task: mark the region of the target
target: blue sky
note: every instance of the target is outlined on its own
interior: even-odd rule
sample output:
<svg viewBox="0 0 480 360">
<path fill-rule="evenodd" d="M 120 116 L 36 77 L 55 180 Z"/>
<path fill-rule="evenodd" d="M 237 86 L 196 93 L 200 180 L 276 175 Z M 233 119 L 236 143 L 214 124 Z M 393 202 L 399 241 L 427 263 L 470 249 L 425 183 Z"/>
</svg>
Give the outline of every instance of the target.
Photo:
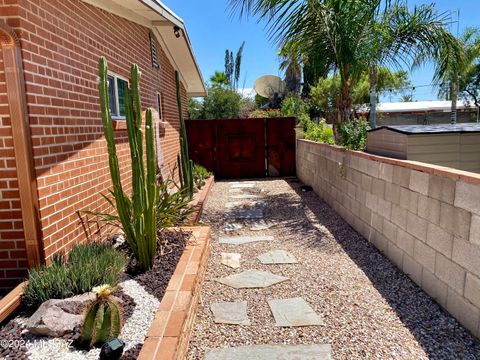
<svg viewBox="0 0 480 360">
<path fill-rule="evenodd" d="M 231 16 L 227 6 L 228 0 L 163 0 L 162 2 L 184 19 L 201 69 L 205 80 L 216 70 L 224 70 L 224 53 L 227 48 L 236 52 L 242 41 L 246 42 L 242 66 L 241 87 L 245 79 L 245 88 L 251 88 L 256 78 L 265 74 L 274 74 L 281 75 L 278 69 L 279 62 L 275 46 L 269 41 L 263 24 L 259 24 L 254 20 L 239 19 L 235 16 Z M 412 5 L 435 2 L 439 12 L 460 12 L 460 34 L 466 26 L 480 26 L 480 0 L 438 0 L 414 1 L 410 0 L 408 4 Z M 433 68 L 430 64 L 410 74 L 413 85 L 427 85 L 431 83 Z M 414 100 L 427 100 L 436 99 L 436 91 L 430 87 L 419 87 L 413 92 Z M 456 34 L 457 28 L 454 23 L 452 31 Z M 389 95 L 382 100 L 389 101 Z M 457 15 L 453 13 L 452 18 L 456 19 Z M 394 95 L 391 100 L 395 101 L 396 97 Z"/>
</svg>

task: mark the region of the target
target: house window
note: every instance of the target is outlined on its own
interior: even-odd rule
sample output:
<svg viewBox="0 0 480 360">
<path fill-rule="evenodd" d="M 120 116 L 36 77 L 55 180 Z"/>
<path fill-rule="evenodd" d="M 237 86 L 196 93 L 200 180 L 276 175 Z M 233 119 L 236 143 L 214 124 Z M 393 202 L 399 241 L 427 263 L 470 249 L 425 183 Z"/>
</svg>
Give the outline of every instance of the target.
<svg viewBox="0 0 480 360">
<path fill-rule="evenodd" d="M 126 90 L 128 86 L 128 81 L 118 76 L 113 74 L 109 74 L 108 76 L 110 109 L 112 118 L 125 118 L 126 114 L 125 103 L 126 105 Z"/>
</svg>

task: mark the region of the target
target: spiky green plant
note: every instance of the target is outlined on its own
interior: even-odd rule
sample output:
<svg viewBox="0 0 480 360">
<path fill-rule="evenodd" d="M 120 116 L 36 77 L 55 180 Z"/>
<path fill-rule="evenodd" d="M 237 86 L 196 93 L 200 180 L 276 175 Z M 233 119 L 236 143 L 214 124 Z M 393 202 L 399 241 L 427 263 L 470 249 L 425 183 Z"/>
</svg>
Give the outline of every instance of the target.
<svg viewBox="0 0 480 360">
<path fill-rule="evenodd" d="M 121 330 L 123 321 L 123 313 L 119 304 L 113 299 L 110 296 L 114 289 L 109 285 L 103 285 L 98 287 L 93 288 L 92 291 L 96 293 L 97 298 L 86 307 L 84 322 L 81 335 L 81 340 L 82 342 L 91 346 L 98 346 L 118 336 Z"/>
<path fill-rule="evenodd" d="M 194 186 L 193 171 L 194 166 L 193 162 L 189 157 L 187 136 L 185 123 L 183 115 L 182 103 L 180 89 L 180 83 L 179 74 L 176 70 L 176 89 L 177 103 L 179 115 L 180 123 L 180 146 L 181 154 L 177 157 L 177 161 L 179 170 L 179 174 L 181 186 L 182 189 L 187 189 L 187 192 L 190 198 L 192 198 L 194 190 Z"/>
<path fill-rule="evenodd" d="M 113 200 L 104 196 L 117 211 L 117 215 L 103 214 L 98 214 L 108 221 L 120 221 L 127 241 L 139 263 L 140 268 L 145 271 L 152 267 L 157 243 L 156 215 L 159 190 L 156 178 L 156 168 L 153 117 L 151 108 L 146 110 L 145 125 L 146 169 L 144 161 L 141 102 L 139 85 L 140 77 L 140 71 L 136 64 L 131 65 L 131 87 L 126 89 L 126 123 L 131 156 L 131 165 L 132 193 L 131 198 L 125 193 L 122 187 L 119 165 L 116 149 L 113 125 L 109 105 L 108 82 L 108 68 L 106 59 L 102 56 L 99 61 L 99 73 L 100 77 L 99 86 L 102 120 L 108 151 L 110 172 L 113 185 Z"/>
</svg>

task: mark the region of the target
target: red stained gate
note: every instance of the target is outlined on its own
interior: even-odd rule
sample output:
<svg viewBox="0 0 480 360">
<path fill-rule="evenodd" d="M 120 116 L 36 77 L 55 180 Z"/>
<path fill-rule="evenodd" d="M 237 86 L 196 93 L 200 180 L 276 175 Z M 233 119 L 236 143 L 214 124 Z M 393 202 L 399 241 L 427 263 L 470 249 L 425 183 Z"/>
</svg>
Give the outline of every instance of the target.
<svg viewBox="0 0 480 360">
<path fill-rule="evenodd" d="M 186 124 L 190 158 L 195 162 L 205 167 L 214 173 L 217 178 L 250 178 L 272 176 L 295 176 L 295 118 L 255 118 L 253 119 L 227 119 L 205 120 L 187 120 Z"/>
</svg>

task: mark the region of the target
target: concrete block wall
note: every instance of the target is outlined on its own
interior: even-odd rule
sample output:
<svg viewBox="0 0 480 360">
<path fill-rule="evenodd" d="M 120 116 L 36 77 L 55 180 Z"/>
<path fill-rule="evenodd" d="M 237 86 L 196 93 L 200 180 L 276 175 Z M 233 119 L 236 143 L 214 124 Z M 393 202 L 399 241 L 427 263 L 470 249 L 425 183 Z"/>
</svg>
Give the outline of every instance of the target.
<svg viewBox="0 0 480 360">
<path fill-rule="evenodd" d="M 480 338 L 480 175 L 444 167 L 411 161 L 391 159 L 306 140 L 297 140 L 297 174 L 300 180 L 307 184 L 354 228 L 373 244 L 473 334 Z"/>
</svg>

